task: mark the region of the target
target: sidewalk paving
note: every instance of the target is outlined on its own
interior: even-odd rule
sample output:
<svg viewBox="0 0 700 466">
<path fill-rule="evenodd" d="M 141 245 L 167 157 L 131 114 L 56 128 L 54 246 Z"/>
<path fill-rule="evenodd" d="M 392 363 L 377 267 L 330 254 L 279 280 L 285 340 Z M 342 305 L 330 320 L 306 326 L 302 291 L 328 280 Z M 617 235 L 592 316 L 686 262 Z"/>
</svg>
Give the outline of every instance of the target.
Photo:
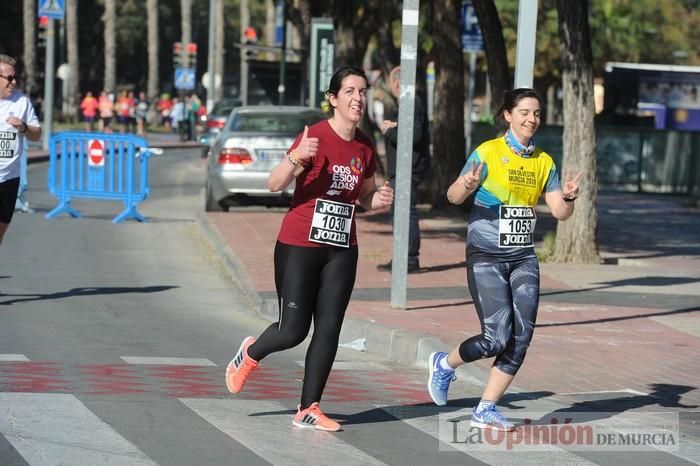
<svg viewBox="0 0 700 466">
<path fill-rule="evenodd" d="M 584 395 L 594 392 L 618 392 L 678 400 L 689 405 L 700 405 L 700 364 L 698 356 L 700 332 L 700 209 L 686 206 L 684 198 L 617 193 L 599 195 L 599 246 L 605 264 L 593 265 L 541 263 L 541 301 L 536 332 L 525 364 L 516 379 L 514 390 L 531 391 L 546 390 L 560 394 Z M 407 309 L 390 308 L 391 273 L 376 271 L 376 265 L 389 259 L 393 248 L 389 215 L 364 213 L 358 215 L 360 254 L 356 284 L 341 337 L 341 344 L 364 343 L 364 349 L 400 363 L 425 365 L 431 351 L 448 349 L 480 331 L 480 326 L 466 284 L 464 245 L 465 220 L 458 218 L 422 213 L 421 273 L 408 275 Z M 261 208 L 241 208 L 231 212 L 200 214 L 200 223 L 241 288 L 250 289 L 255 311 L 273 322 L 278 317 L 273 275 L 273 249 L 284 211 Z M 483 385 L 492 360 L 462 366 L 459 377 Z M 538 237 L 556 225 L 550 216 L 540 214 Z"/>
</svg>

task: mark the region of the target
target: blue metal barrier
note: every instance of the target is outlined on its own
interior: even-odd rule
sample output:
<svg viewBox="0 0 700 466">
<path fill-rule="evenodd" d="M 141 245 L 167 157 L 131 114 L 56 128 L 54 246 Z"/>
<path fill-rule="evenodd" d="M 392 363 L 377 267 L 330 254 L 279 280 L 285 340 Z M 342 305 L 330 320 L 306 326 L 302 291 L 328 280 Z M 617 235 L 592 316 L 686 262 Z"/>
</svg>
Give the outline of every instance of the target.
<svg viewBox="0 0 700 466">
<path fill-rule="evenodd" d="M 148 160 L 151 154 L 146 139 L 132 135 L 82 132 L 61 132 L 51 136 L 49 146 L 50 163 L 48 177 L 48 187 L 51 194 L 58 198 L 60 204 L 47 214 L 45 218 L 53 218 L 64 212 L 74 217 L 80 217 L 80 213 L 69 204 L 73 198 L 82 198 L 124 201 L 126 209 L 112 220 L 115 224 L 132 217 L 141 222 L 147 221 L 136 209 L 136 205 L 147 197 L 150 191 L 148 184 Z"/>
</svg>

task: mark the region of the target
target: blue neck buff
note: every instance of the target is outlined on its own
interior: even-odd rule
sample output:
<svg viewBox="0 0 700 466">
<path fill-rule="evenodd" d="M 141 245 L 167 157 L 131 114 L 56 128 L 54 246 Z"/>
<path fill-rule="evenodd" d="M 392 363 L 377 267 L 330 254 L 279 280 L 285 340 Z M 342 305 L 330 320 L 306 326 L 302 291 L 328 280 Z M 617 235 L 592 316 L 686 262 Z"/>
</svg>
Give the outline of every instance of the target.
<svg viewBox="0 0 700 466">
<path fill-rule="evenodd" d="M 528 146 L 523 146 L 512 133 L 510 129 L 506 133 L 504 137 L 506 143 L 513 152 L 521 156 L 526 157 L 531 155 L 535 148 L 535 143 L 534 138 L 530 139 Z"/>
</svg>

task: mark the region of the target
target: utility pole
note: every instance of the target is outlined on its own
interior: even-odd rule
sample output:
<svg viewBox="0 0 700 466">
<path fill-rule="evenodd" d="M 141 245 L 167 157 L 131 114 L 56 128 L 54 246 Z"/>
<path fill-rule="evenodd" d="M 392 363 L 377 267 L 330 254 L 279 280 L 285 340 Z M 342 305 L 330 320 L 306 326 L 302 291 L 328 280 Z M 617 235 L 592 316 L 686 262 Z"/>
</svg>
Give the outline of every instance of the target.
<svg viewBox="0 0 700 466">
<path fill-rule="evenodd" d="M 415 94 L 415 80 L 417 64 L 417 44 L 419 17 L 419 0 L 403 0 L 400 70 L 400 87 L 398 125 L 394 218 L 393 233 L 392 281 L 391 294 L 391 307 L 405 309 L 406 305 L 407 285 L 407 268 L 411 180 Z"/>
<path fill-rule="evenodd" d="M 211 112 L 213 108 L 215 100 L 215 63 L 216 59 L 215 52 L 215 36 L 216 14 L 216 0 L 210 0 L 208 43 L 208 72 L 208 83 L 206 104 L 207 112 Z"/>
<path fill-rule="evenodd" d="M 245 32 L 250 22 L 250 15 L 249 11 L 248 0 L 240 0 L 240 25 L 241 29 L 240 34 L 240 41 L 241 45 L 240 52 L 240 87 L 239 94 L 242 105 L 247 105 L 248 101 L 248 89 L 249 67 L 247 60 L 247 50 Z"/>
<path fill-rule="evenodd" d="M 514 88 L 533 88 L 534 65 L 537 24 L 538 0 L 519 0 L 519 8 L 517 29 L 516 58 Z"/>
<path fill-rule="evenodd" d="M 54 83 L 55 69 L 55 24 L 56 20 L 49 18 L 46 33 L 45 66 L 45 83 L 43 103 L 44 122 L 42 130 L 43 136 L 43 149 L 47 150 L 49 147 L 49 142 L 53 128 Z"/>
</svg>

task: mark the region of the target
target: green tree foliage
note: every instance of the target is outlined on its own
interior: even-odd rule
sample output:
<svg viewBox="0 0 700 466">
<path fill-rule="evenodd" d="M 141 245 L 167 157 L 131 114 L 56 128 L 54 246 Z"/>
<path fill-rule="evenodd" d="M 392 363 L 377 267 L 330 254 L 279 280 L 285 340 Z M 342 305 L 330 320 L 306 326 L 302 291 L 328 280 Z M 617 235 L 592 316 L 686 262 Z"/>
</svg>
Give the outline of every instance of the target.
<svg viewBox="0 0 700 466">
<path fill-rule="evenodd" d="M 591 9 L 590 20 L 592 32 L 592 46 L 594 57 L 594 71 L 601 75 L 606 61 L 638 62 L 643 63 L 678 63 L 700 65 L 700 34 L 697 29 L 700 24 L 700 2 L 696 0 L 675 0 L 671 1 L 643 0 L 595 0 Z"/>
</svg>

